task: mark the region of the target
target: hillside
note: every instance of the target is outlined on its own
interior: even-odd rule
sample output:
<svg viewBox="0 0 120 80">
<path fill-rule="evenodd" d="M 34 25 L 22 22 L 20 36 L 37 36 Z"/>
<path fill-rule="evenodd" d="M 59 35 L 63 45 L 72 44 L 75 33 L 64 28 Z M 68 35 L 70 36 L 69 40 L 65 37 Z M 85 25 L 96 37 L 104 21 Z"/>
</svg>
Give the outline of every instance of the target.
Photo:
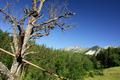
<svg viewBox="0 0 120 80">
<path fill-rule="evenodd" d="M 37 52 L 26 56 L 25 59 L 45 69 L 51 73 L 55 73 L 59 75 L 69 79 L 70 80 L 84 80 L 84 77 L 87 76 L 86 80 L 118 80 L 120 77 L 119 78 L 120 71 L 120 67 L 110 68 L 108 67 L 120 66 L 120 47 L 107 47 L 106 49 L 102 49 L 99 53 L 97 53 L 101 47 L 97 46 L 94 46 L 88 49 L 87 50 L 86 48 L 87 52 L 95 52 L 96 56 L 93 55 L 89 53 L 88 55 L 80 54 L 80 52 L 84 51 L 85 49 L 80 47 L 74 47 L 68 48 L 68 52 L 67 50 L 62 50 L 58 49 L 48 48 L 44 45 L 40 45 L 36 44 L 33 42 L 29 43 L 33 45 L 29 50 L 30 51 Z M 32 66 L 28 65 L 25 64 L 25 69 L 24 69 L 20 80 L 56 80 L 57 78 L 52 75 L 48 75 L 48 74 Z M 8 33 L 1 31 L 0 32 L 0 47 L 11 52 L 10 44 L 11 40 L 11 38 Z M 13 58 L 7 54 L 4 54 L 4 53 L 0 51 L 0 62 L 3 62 L 9 69 L 11 65 Z M 108 68 L 109 69 L 104 69 L 104 76 L 95 76 L 92 78 L 87 75 L 90 75 L 92 72 L 94 76 L 94 74 L 98 69 L 98 73 L 100 69 L 101 71 L 101 65 L 103 69 L 104 68 Z M 5 80 L 4 77 L 4 75 L 0 75 L 0 80 Z M 75 53 L 73 52 L 78 50 L 79 52 L 75 52 Z M 70 52 L 69 50 L 70 48 Z"/>
<path fill-rule="evenodd" d="M 94 76 L 93 78 L 91 77 L 84 79 L 87 80 L 120 80 L 120 67 L 114 67 L 112 68 L 104 69 L 103 72 L 104 75 L 102 76 L 98 75 L 100 76 Z"/>
</svg>

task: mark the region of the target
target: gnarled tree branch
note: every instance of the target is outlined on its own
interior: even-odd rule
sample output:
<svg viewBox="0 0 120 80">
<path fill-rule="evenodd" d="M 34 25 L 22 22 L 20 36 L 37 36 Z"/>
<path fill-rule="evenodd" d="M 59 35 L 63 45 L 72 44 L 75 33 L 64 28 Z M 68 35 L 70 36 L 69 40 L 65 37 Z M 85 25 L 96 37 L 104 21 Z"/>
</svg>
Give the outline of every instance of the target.
<svg viewBox="0 0 120 80">
<path fill-rule="evenodd" d="M 7 12 L 6 13 L 4 9 L 0 9 L 0 12 L 4 14 L 6 18 L 13 26 L 13 41 L 16 52 L 18 49 L 18 45 L 17 32 L 17 23 L 18 25 L 16 18 L 8 13 Z"/>
<path fill-rule="evenodd" d="M 40 12 L 43 6 L 45 0 L 40 0 L 40 3 L 37 11 L 40 15 Z"/>
<path fill-rule="evenodd" d="M 37 9 L 37 5 L 36 7 L 37 0 L 32 0 L 32 9 L 36 11 Z"/>
<path fill-rule="evenodd" d="M 44 22 L 40 24 L 34 24 L 35 27 L 40 27 L 47 24 L 51 23 L 60 19 L 63 18 L 74 15 L 74 13 L 66 13 L 66 14 L 56 17 L 55 17 Z"/>
</svg>

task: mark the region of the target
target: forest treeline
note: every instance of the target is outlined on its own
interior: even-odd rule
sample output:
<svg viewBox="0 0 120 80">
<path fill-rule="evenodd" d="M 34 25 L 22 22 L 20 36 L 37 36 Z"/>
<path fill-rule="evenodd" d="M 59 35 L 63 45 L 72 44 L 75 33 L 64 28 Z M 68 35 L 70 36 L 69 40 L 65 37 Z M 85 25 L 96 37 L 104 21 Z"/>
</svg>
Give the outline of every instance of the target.
<svg viewBox="0 0 120 80">
<path fill-rule="evenodd" d="M 120 66 L 120 47 L 115 48 L 111 47 L 107 48 L 109 49 L 104 49 L 100 51 L 97 55 L 98 56 L 93 55 L 93 56 L 77 53 L 70 52 L 68 51 L 60 50 L 56 49 L 48 48 L 44 45 L 39 45 L 37 44 L 33 41 L 32 41 L 29 43 L 33 46 L 29 49 L 29 52 L 34 52 L 28 55 L 24 58 L 31 62 L 39 66 L 44 68 L 48 71 L 52 73 L 55 73 L 59 75 L 67 78 L 71 80 L 84 80 L 84 77 L 87 76 L 100 75 L 102 74 L 102 70 L 103 68 L 107 68 L 116 66 Z M 24 70 L 24 71 L 22 74 L 22 80 L 57 80 L 55 79 L 57 78 L 52 75 L 50 75 L 34 67 L 27 64 L 26 63 Z M 11 49 L 10 45 L 12 40 L 10 39 L 12 39 L 9 33 L 5 32 L 4 33 L 1 29 L 0 32 L 0 47 L 8 51 L 12 52 Z M 14 59 L 9 55 L 5 53 L 0 51 L 0 62 L 2 62 L 9 68 L 12 63 L 12 59 Z M 1 78 L 3 77 L 2 75 Z"/>
</svg>

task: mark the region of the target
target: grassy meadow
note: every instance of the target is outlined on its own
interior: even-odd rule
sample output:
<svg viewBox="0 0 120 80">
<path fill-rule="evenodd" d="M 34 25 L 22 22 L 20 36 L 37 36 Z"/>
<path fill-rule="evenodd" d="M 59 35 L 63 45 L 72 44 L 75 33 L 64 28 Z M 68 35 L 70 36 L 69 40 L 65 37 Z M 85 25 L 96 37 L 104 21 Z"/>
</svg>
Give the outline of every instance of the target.
<svg viewBox="0 0 120 80">
<path fill-rule="evenodd" d="M 93 77 L 88 77 L 84 79 L 87 80 L 120 80 L 120 67 L 114 67 L 112 68 L 104 69 L 103 71 L 103 75 L 97 75 Z"/>
</svg>

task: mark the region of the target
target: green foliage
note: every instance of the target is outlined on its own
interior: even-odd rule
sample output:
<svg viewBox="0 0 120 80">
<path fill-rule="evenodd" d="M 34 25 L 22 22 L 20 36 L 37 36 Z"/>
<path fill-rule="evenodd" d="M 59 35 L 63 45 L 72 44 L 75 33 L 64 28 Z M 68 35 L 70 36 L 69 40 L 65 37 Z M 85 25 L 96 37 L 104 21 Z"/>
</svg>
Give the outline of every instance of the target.
<svg viewBox="0 0 120 80">
<path fill-rule="evenodd" d="M 101 69 L 102 67 L 100 61 L 96 59 L 96 56 L 94 55 L 90 56 L 92 55 L 87 55 L 89 59 L 93 62 L 94 69 Z"/>
<path fill-rule="evenodd" d="M 12 50 L 10 48 L 11 37 L 8 36 L 10 35 L 6 32 L 2 32 L 4 31 L 0 30 L 0 48 L 2 48 L 8 51 Z M 12 63 L 12 57 L 5 53 L 0 51 L 0 61 L 4 63 L 9 69 L 10 67 L 10 66 Z"/>
<path fill-rule="evenodd" d="M 46 48 L 45 45 L 39 46 L 41 45 L 36 45 L 34 41 L 30 41 L 30 44 L 33 44 L 33 47 L 27 51 L 32 51 L 37 53 L 29 54 L 24 58 L 31 62 L 35 64 L 44 68 L 50 72 L 52 72 L 64 77 L 68 78 L 71 80 L 83 80 L 86 75 L 93 77 L 96 75 L 103 75 L 102 69 L 103 67 L 106 68 L 116 66 L 120 66 L 120 48 L 112 48 L 104 49 L 99 52 L 97 56 L 89 56 L 78 53 L 74 53 L 66 51 L 60 50 L 55 50 L 50 48 Z M 52 76 L 54 75 L 50 75 L 46 73 L 45 73 L 38 69 L 29 65 L 26 65 L 24 72 L 22 74 L 22 80 L 56 80 L 56 77 Z M 11 38 L 7 32 L 2 32 L 4 31 L 0 30 L 0 47 L 6 50 L 11 52 L 10 46 Z M 0 61 L 4 63 L 9 69 L 12 63 L 12 57 L 8 55 L 3 52 L 0 51 Z"/>
<path fill-rule="evenodd" d="M 39 46 L 41 45 L 36 45 L 34 41 L 30 41 L 30 44 L 33 44 L 33 47 L 27 51 L 32 52 L 30 51 L 35 52 L 37 53 L 30 54 L 25 57 L 25 59 L 35 64 L 44 68 L 50 72 L 52 72 L 64 77 L 68 78 L 71 80 L 83 80 L 86 75 L 93 77 L 96 75 L 103 75 L 102 70 L 103 66 L 105 68 L 109 67 L 118 66 L 120 65 L 120 48 L 112 48 L 104 49 L 99 52 L 97 56 L 88 56 L 83 54 L 70 52 L 61 50 L 55 50 L 51 48 L 46 48 L 46 46 L 45 45 Z M 45 73 L 38 69 L 29 65 L 26 65 L 24 72 L 23 74 L 22 72 L 22 80 L 56 80 L 56 77 L 52 76 L 54 75 L 50 75 L 46 73 Z M 0 47 L 6 50 L 11 52 L 10 46 L 11 38 L 7 32 L 2 32 L 4 31 L 0 30 Z M 12 63 L 12 57 L 8 55 L 3 52 L 0 51 L 0 61 L 4 63 L 9 69 Z"/>
<path fill-rule="evenodd" d="M 33 63 L 38 65 L 42 67 L 51 72 L 53 72 L 59 75 L 70 79 L 71 80 L 82 80 L 85 74 L 86 76 L 87 72 L 88 71 L 89 71 L 93 69 L 93 64 L 90 59 L 86 56 L 79 53 L 75 53 L 59 50 L 55 50 L 48 48 L 47 49 L 44 45 L 42 46 L 36 45 L 38 46 L 33 46 L 35 47 L 31 49 L 34 51 L 37 51 L 37 53 L 30 55 L 29 55 L 25 58 Z M 28 67 L 25 72 L 26 72 L 24 78 L 24 80 L 52 80 L 57 79 L 54 76 L 46 74 L 47 73 L 44 73 L 38 69 L 35 68 L 31 66 L 28 66 Z"/>
<path fill-rule="evenodd" d="M 120 66 L 120 48 L 115 48 L 109 47 L 108 49 L 104 49 L 101 51 L 100 52 L 96 57 L 96 58 L 101 64 L 104 68 L 112 67 L 116 66 Z"/>
</svg>

